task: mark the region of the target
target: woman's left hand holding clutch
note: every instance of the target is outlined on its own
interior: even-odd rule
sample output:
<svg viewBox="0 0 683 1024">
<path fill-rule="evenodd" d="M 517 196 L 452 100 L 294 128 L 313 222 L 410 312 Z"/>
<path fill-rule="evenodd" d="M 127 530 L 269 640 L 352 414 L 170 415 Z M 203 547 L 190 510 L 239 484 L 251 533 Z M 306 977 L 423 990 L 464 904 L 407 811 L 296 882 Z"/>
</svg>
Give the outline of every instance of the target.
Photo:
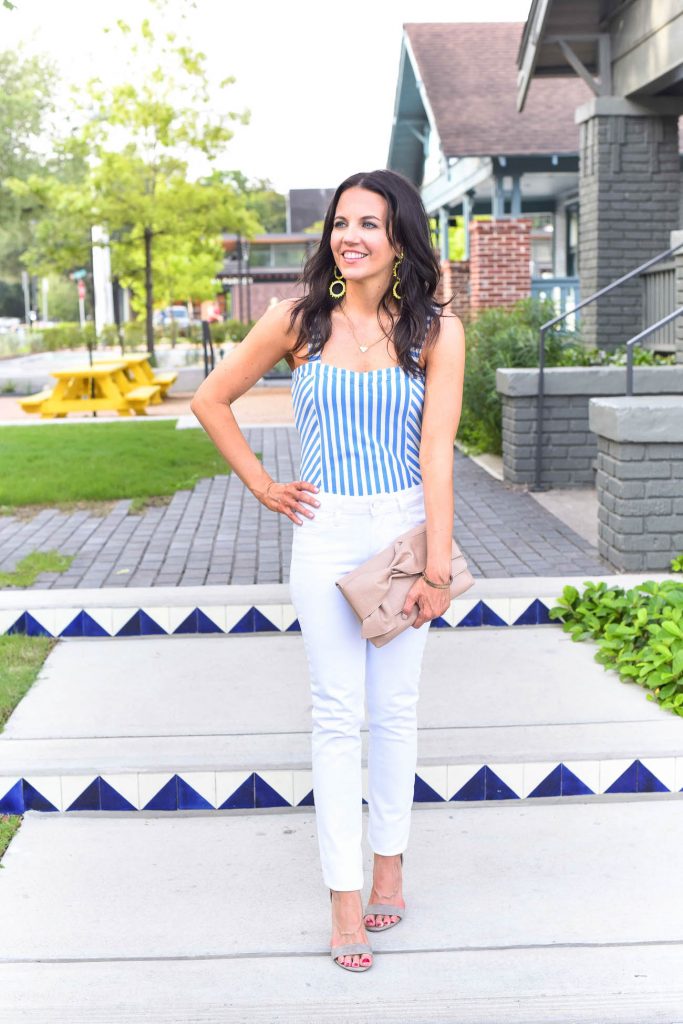
<svg viewBox="0 0 683 1024">
<path fill-rule="evenodd" d="M 449 607 L 451 602 L 450 589 L 436 589 L 425 582 L 423 578 L 419 577 L 408 592 L 402 611 L 403 615 L 407 617 L 414 605 L 418 605 L 419 610 L 417 618 L 412 625 L 416 629 L 421 627 L 426 622 L 443 615 Z"/>
</svg>

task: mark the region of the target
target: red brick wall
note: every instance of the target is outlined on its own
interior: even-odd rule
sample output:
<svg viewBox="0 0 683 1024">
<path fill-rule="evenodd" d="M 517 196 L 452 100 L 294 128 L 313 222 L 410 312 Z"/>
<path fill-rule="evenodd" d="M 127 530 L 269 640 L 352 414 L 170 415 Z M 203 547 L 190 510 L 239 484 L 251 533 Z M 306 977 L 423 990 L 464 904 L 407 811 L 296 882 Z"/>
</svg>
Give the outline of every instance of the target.
<svg viewBox="0 0 683 1024">
<path fill-rule="evenodd" d="M 281 281 L 274 282 L 255 282 L 250 285 L 250 305 L 251 319 L 256 320 L 260 318 L 269 306 L 272 297 L 279 301 L 286 298 L 297 297 L 302 293 L 301 286 L 295 282 Z M 247 287 L 244 283 L 242 290 L 244 305 L 243 313 L 240 317 L 240 302 L 238 286 L 232 286 L 232 317 L 247 322 Z"/>
<path fill-rule="evenodd" d="M 531 286 L 530 263 L 531 254 L 530 243 L 531 220 L 523 218 L 489 221 L 473 221 L 470 226 L 470 312 L 475 313 L 481 309 L 494 306 L 507 306 L 522 298 L 529 296 Z"/>
<path fill-rule="evenodd" d="M 470 269 L 468 261 L 454 261 L 442 260 L 440 265 L 441 271 L 441 277 L 435 296 L 439 302 L 450 301 L 449 311 L 453 312 L 466 319 L 469 309 L 469 279 Z"/>
</svg>

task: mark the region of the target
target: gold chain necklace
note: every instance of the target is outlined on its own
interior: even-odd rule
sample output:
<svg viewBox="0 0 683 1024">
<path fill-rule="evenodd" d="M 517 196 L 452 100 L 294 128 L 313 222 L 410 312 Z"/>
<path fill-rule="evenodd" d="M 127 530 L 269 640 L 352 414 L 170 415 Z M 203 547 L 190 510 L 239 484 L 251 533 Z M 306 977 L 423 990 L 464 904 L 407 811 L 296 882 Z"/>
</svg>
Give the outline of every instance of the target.
<svg viewBox="0 0 683 1024">
<path fill-rule="evenodd" d="M 340 306 L 341 311 L 349 324 L 354 339 L 361 352 L 364 353 L 376 344 L 383 340 L 388 340 L 387 335 L 383 334 L 384 335 L 368 345 L 363 345 L 359 343 L 352 321 L 345 312 L 343 306 Z"/>
</svg>

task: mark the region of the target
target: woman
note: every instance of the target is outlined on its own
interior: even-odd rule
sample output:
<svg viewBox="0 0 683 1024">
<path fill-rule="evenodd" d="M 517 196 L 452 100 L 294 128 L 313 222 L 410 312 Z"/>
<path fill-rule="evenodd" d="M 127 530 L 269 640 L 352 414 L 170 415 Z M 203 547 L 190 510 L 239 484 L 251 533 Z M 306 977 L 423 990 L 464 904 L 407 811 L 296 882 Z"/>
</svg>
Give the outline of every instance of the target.
<svg viewBox="0 0 683 1024">
<path fill-rule="evenodd" d="M 304 297 L 281 302 L 263 315 L 241 344 L 203 381 L 190 406 L 221 453 L 258 501 L 295 523 L 290 574 L 290 595 L 299 620 L 308 662 L 312 696 L 312 771 L 317 830 L 323 877 L 332 901 L 331 957 L 344 968 L 361 972 L 373 964 L 366 930 L 379 931 L 397 924 L 406 913 L 402 890 L 402 852 L 407 846 L 416 766 L 418 681 L 429 622 L 448 609 L 453 511 L 453 446 L 460 414 L 465 352 L 463 329 L 457 316 L 443 314 L 434 296 L 439 277 L 427 216 L 415 186 L 393 171 L 383 170 L 349 176 L 337 189 L 326 215 L 320 245 L 303 270 Z M 334 581 L 387 545 L 399 534 L 426 519 L 428 556 L 425 574 L 410 589 L 403 611 L 420 607 L 414 624 L 380 649 L 361 639 L 359 624 Z M 249 447 L 229 406 L 283 357 L 291 367 L 294 410 L 302 445 L 301 480 L 274 482 Z M 373 882 L 368 906 L 363 916 L 361 728 L 366 692 L 368 714 L 368 842 L 374 853 Z"/>
</svg>

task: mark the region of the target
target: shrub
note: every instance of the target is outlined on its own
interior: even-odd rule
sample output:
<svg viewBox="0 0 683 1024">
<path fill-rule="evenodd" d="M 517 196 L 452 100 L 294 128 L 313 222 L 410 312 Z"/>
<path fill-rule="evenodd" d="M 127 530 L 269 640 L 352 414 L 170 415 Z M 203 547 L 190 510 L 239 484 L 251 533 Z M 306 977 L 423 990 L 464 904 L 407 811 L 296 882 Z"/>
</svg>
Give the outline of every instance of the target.
<svg viewBox="0 0 683 1024">
<path fill-rule="evenodd" d="M 465 444 L 476 449 L 501 453 L 501 402 L 495 386 L 496 369 L 500 367 L 530 367 L 538 364 L 538 337 L 540 326 L 555 314 L 552 301 L 527 298 L 519 301 L 511 308 L 492 308 L 484 311 L 466 325 L 467 355 L 462 412 L 459 435 Z M 562 344 L 576 344 L 568 340 L 574 336 L 558 331 L 547 336 L 547 361 L 553 365 L 557 362 Z"/>
<path fill-rule="evenodd" d="M 246 335 L 251 329 L 255 322 L 255 320 L 245 324 L 238 320 L 226 320 L 221 323 L 214 323 L 210 324 L 210 331 L 211 337 L 214 343 L 221 343 L 227 340 L 239 342 L 243 340 Z"/>
<path fill-rule="evenodd" d="M 543 323 L 553 318 L 555 311 L 552 301 L 526 298 L 507 308 L 493 308 L 483 311 L 466 325 L 467 355 L 461 420 L 458 435 L 469 449 L 500 454 L 502 447 L 502 424 L 501 401 L 495 385 L 496 370 L 501 367 L 517 368 L 538 366 L 539 331 Z M 546 333 L 546 366 L 626 365 L 625 347 L 610 351 L 582 346 L 579 333 L 559 327 Z M 650 350 L 636 347 L 634 351 L 634 364 L 649 365 L 675 362 L 675 356 L 660 356 Z"/>
<path fill-rule="evenodd" d="M 647 581 L 627 590 L 617 587 L 608 587 L 606 583 L 583 582 L 585 589 L 582 594 L 573 586 L 565 586 L 556 606 L 549 610 L 549 618 L 562 620 L 564 631 L 569 633 L 575 642 L 593 638 L 599 645 L 594 659 L 605 667 L 616 669 L 623 682 L 633 682 L 648 689 L 647 699 L 658 702 L 662 708 L 683 717 L 683 583 L 671 579 L 661 582 Z"/>
<path fill-rule="evenodd" d="M 93 322 L 87 322 L 82 329 L 78 323 L 63 322 L 63 323 L 41 328 L 31 333 L 30 343 L 32 352 L 49 351 L 78 348 L 89 343 L 96 344 L 95 329 Z"/>
</svg>

